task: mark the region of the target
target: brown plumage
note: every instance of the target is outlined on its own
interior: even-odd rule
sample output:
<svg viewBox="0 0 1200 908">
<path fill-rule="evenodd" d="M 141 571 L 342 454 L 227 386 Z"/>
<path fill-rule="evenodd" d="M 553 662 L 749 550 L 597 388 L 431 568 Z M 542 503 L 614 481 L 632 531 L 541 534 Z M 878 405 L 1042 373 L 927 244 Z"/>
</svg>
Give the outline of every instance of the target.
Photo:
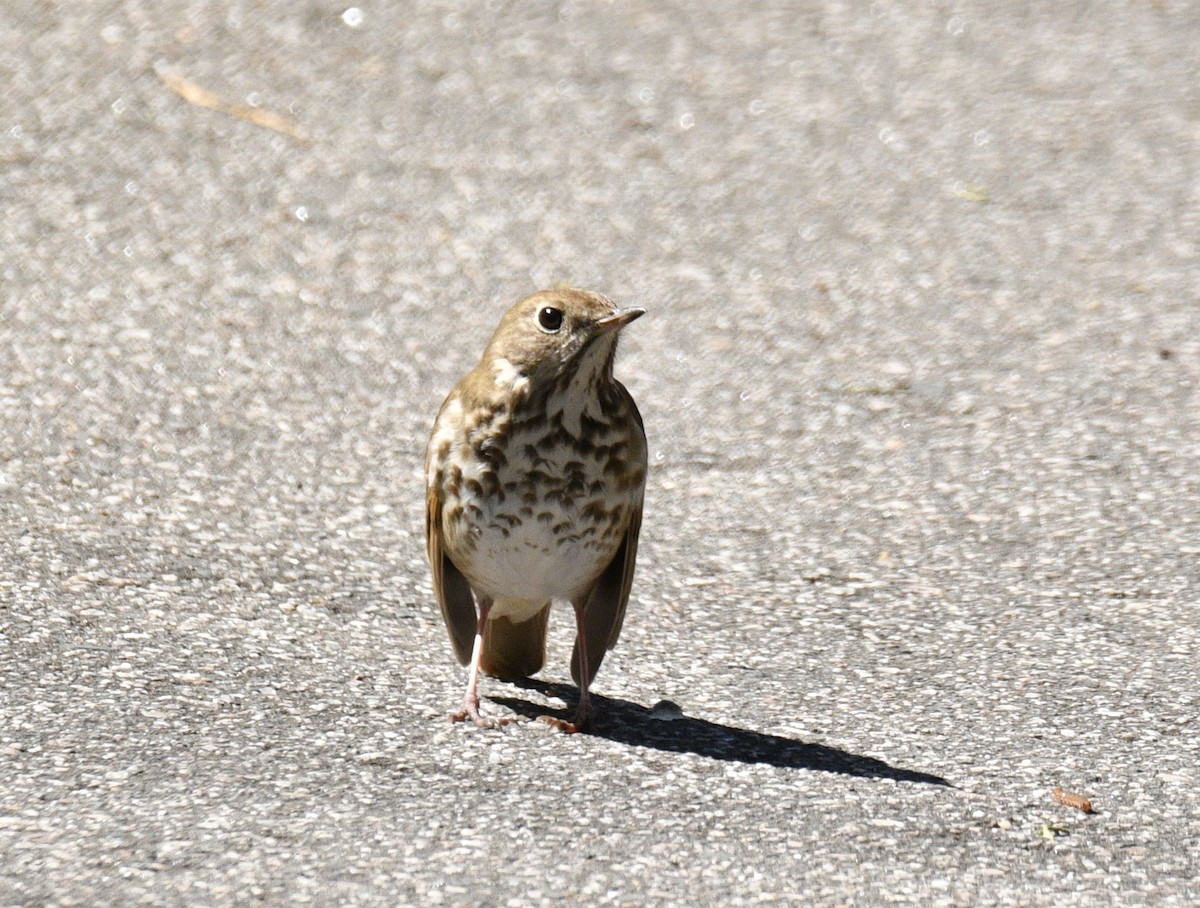
<svg viewBox="0 0 1200 908">
<path fill-rule="evenodd" d="M 530 676 L 543 666 L 549 607 L 554 599 L 570 601 L 575 610 L 577 634 L 571 669 L 581 692 L 573 723 L 558 723 L 567 729 L 581 727 L 590 713 L 589 687 L 607 650 L 617 643 L 630 593 L 640 527 L 647 460 L 642 420 L 629 393 L 612 375 L 618 332 L 645 310 L 620 310 L 605 296 L 575 289 L 539 292 L 518 302 L 506 313 L 479 362 L 446 398 L 435 423 L 426 455 L 427 503 L 426 536 L 435 592 L 458 660 L 471 667 L 463 708 L 452 717 L 487 726 L 499 723 L 480 714 L 477 687 L 478 670 L 508 680 Z"/>
</svg>

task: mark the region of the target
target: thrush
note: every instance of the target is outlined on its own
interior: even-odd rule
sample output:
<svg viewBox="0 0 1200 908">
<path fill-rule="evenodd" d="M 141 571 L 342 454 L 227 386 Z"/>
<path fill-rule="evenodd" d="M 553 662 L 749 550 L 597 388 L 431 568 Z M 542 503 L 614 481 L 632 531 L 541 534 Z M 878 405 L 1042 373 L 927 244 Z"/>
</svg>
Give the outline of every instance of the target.
<svg viewBox="0 0 1200 908">
<path fill-rule="evenodd" d="M 547 720 L 570 732 L 584 727 L 591 713 L 589 688 L 607 650 L 615 645 L 622 627 L 635 566 L 647 466 L 647 449 L 642 419 L 630 394 L 612 375 L 619 331 L 645 312 L 641 308 L 620 309 L 604 296 L 579 289 L 541 291 L 519 301 L 506 312 L 478 363 L 448 395 L 437 416 L 426 453 L 426 536 L 434 589 L 457 659 L 470 669 L 462 708 L 450 718 L 490 728 L 503 723 L 482 713 L 477 689 L 480 671 L 504 680 L 524 679 L 543 668 L 550 603 L 564 600 L 574 607 L 577 633 L 570 668 L 580 694 L 572 721 Z"/>
</svg>

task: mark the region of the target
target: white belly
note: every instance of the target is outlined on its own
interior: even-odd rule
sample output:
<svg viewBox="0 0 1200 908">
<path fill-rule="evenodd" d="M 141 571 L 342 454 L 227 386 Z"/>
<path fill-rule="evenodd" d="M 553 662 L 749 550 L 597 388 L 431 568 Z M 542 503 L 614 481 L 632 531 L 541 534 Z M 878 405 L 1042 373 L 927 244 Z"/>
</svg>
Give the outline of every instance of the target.
<svg viewBox="0 0 1200 908">
<path fill-rule="evenodd" d="M 508 535 L 500 531 L 500 525 L 484 526 L 476 537 L 476 545 L 469 557 L 469 565 L 460 565 L 474 588 L 495 598 L 534 600 L 542 604 L 548 599 L 571 600 L 585 593 L 615 555 L 617 546 L 611 541 L 602 546 L 584 540 L 562 541 L 550 536 L 546 524 L 528 520 L 522 526 L 503 526 Z"/>
</svg>

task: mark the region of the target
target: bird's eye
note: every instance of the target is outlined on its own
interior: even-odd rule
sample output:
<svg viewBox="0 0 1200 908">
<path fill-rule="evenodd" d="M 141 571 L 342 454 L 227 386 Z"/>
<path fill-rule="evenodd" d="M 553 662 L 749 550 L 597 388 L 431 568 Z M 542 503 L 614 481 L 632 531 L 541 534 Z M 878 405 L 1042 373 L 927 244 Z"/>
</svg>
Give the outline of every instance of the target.
<svg viewBox="0 0 1200 908">
<path fill-rule="evenodd" d="M 563 323 L 563 311 L 554 307 L 547 306 L 540 309 L 537 314 L 537 324 L 544 331 L 550 333 L 555 333 L 560 329 Z"/>
</svg>

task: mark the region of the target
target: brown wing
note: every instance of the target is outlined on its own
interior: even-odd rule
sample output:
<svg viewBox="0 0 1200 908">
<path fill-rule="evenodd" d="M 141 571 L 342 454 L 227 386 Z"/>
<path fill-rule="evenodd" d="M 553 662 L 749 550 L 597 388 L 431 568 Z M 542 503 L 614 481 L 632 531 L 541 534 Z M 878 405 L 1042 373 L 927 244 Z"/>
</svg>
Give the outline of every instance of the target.
<svg viewBox="0 0 1200 908">
<path fill-rule="evenodd" d="M 472 592 L 468 581 L 445 553 L 442 542 L 442 499 L 434 483 L 427 488 L 426 511 L 427 554 L 432 569 L 433 589 L 444 619 L 456 657 L 463 666 L 470 662 L 477 625 L 477 616 Z"/>
<path fill-rule="evenodd" d="M 642 514 L 643 499 L 640 495 L 631 513 L 631 519 L 622 543 L 613 559 L 587 595 L 584 611 L 584 627 L 586 635 L 588 675 L 586 682 L 589 686 L 600 666 L 606 651 L 617 643 L 624 619 L 633 579 Z M 571 664 L 572 676 L 578 685 L 584 684 L 579 671 L 579 642 L 577 638 Z"/>
<path fill-rule="evenodd" d="M 613 559 L 587 595 L 584 611 L 584 627 L 587 638 L 588 685 L 594 679 L 606 651 L 616 646 L 623 623 L 633 580 L 644 501 L 644 473 L 632 510 L 624 538 Z M 632 397 L 620 382 L 615 382 L 621 405 L 637 424 L 635 439 L 641 452 L 635 455 L 635 461 L 645 471 L 647 454 L 643 420 Z M 577 684 L 581 683 L 579 667 L 579 641 L 577 638 L 571 665 L 572 675 Z"/>
</svg>

